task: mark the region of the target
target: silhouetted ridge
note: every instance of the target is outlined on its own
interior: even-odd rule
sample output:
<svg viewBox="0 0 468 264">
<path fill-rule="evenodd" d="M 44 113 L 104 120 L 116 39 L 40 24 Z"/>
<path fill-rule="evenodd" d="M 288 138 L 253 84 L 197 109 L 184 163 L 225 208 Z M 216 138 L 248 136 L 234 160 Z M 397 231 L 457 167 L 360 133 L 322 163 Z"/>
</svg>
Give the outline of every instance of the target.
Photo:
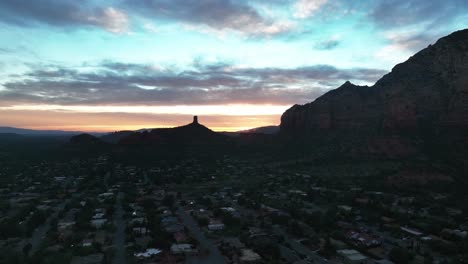
<svg viewBox="0 0 468 264">
<path fill-rule="evenodd" d="M 117 143 L 124 138 L 134 133 L 133 131 L 116 131 L 118 132 L 114 132 L 101 136 L 100 139 L 105 142 L 112 143 Z"/>
<path fill-rule="evenodd" d="M 128 136 L 123 138 L 119 143 L 129 145 L 136 144 L 161 144 L 166 143 L 183 144 L 192 143 L 196 144 L 207 143 L 215 143 L 226 139 L 226 137 L 211 130 L 198 122 L 197 116 L 194 116 L 193 122 L 189 124 L 182 126 L 171 128 L 159 128 L 141 132 L 135 132 Z"/>
<path fill-rule="evenodd" d="M 70 138 L 70 143 L 72 144 L 79 145 L 83 145 L 100 144 L 104 142 L 102 141 L 98 138 L 89 134 L 83 133 L 84 134 L 77 135 Z"/>
</svg>

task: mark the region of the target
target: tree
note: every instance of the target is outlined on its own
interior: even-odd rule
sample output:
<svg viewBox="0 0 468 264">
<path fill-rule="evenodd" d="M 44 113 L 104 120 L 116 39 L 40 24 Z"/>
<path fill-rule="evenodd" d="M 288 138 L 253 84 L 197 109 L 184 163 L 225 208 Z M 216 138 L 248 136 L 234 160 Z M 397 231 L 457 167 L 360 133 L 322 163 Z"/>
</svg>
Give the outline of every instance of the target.
<svg viewBox="0 0 468 264">
<path fill-rule="evenodd" d="M 27 243 L 23 248 L 23 252 L 25 256 L 28 256 L 30 251 L 32 247 L 31 243 Z"/>
<path fill-rule="evenodd" d="M 329 237 L 327 237 L 324 246 L 320 252 L 323 256 L 328 257 L 329 257 L 333 256 L 336 252 L 336 250 L 334 246 L 332 245 Z"/>
<path fill-rule="evenodd" d="M 168 207 L 173 207 L 175 201 L 173 196 L 171 195 L 166 195 L 163 200 L 162 202 L 163 204 L 164 205 Z"/>
<path fill-rule="evenodd" d="M 389 256 L 390 260 L 397 264 L 406 264 L 408 263 L 410 259 L 410 255 L 408 251 L 405 249 L 399 247 L 395 247 L 390 251 Z"/>
</svg>

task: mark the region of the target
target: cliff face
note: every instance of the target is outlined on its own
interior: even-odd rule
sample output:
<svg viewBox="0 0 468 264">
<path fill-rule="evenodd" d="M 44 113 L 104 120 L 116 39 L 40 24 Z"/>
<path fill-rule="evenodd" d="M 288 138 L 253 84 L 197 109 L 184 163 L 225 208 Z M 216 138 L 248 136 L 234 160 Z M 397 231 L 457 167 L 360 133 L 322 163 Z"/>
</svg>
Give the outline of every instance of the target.
<svg viewBox="0 0 468 264">
<path fill-rule="evenodd" d="M 395 66 L 390 73 L 384 76 L 373 86 L 357 86 L 347 82 L 340 87 L 325 94 L 314 101 L 305 105 L 296 105 L 286 111 L 281 118 L 281 133 L 290 134 L 314 135 L 318 133 L 339 132 L 362 132 L 376 134 L 432 134 L 456 132 L 468 129 L 468 29 L 456 32 L 439 40 L 434 44 L 416 54 L 405 62 Z"/>
</svg>

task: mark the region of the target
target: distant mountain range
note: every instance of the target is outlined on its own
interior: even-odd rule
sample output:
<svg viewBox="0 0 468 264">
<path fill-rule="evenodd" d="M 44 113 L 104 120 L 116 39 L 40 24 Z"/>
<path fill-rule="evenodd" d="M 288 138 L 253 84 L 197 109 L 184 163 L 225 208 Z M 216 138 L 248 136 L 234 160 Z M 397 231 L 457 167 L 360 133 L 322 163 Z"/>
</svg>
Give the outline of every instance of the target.
<svg viewBox="0 0 468 264">
<path fill-rule="evenodd" d="M 130 145 L 142 145 L 173 144 L 205 144 L 225 142 L 231 137 L 246 134 L 276 134 L 279 130 L 279 126 L 270 126 L 262 127 L 236 132 L 216 132 L 211 130 L 198 122 L 197 116 L 196 118 L 195 116 L 193 122 L 187 125 L 170 128 L 141 129 L 136 131 L 122 131 L 114 132 L 98 137 L 93 136 L 86 134 L 81 134 L 71 138 L 71 142 L 80 144 L 100 141 L 113 144 Z"/>
<path fill-rule="evenodd" d="M 58 135 L 66 136 L 79 134 L 83 132 L 75 131 L 71 131 L 51 130 L 39 130 L 27 129 L 11 127 L 0 127 L 0 133 L 5 133 L 23 135 L 31 135 L 38 136 L 53 135 L 57 136 Z"/>
<path fill-rule="evenodd" d="M 91 135 L 105 142 L 114 144 L 119 142 L 123 139 L 130 136 L 133 138 L 145 135 L 148 133 L 153 134 L 165 134 L 165 138 L 171 134 L 172 128 L 143 128 L 135 131 L 127 130 L 108 133 L 96 132 L 86 133 L 78 131 L 49 130 L 39 130 L 10 127 L 0 127 L 0 139 L 13 138 L 19 139 L 23 136 L 75 136 L 85 134 Z M 279 126 L 264 126 L 266 127 L 252 128 L 252 129 L 235 132 L 216 132 L 209 130 L 213 133 L 231 136 L 236 136 L 240 134 L 250 133 L 269 134 L 273 134 L 279 131 Z M 185 125 L 173 131 L 180 131 Z"/>
</svg>

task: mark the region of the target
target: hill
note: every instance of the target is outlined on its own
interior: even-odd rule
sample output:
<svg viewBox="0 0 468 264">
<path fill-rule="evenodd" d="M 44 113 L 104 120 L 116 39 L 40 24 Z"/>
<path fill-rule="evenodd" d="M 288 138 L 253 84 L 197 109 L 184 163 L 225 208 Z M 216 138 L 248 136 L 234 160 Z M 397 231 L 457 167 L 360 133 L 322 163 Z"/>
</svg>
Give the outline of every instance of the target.
<svg viewBox="0 0 468 264">
<path fill-rule="evenodd" d="M 198 118 L 195 116 L 192 123 L 182 126 L 171 128 L 159 128 L 141 132 L 134 132 L 124 137 L 119 142 L 124 145 L 143 145 L 166 144 L 200 144 L 219 143 L 227 139 L 227 137 L 221 134 L 217 133 L 198 123 Z"/>
<path fill-rule="evenodd" d="M 70 143 L 74 145 L 99 145 L 104 143 L 103 141 L 98 138 L 94 136 L 89 134 L 83 133 L 84 134 L 77 135 L 70 138 Z"/>
<path fill-rule="evenodd" d="M 101 140 L 108 143 L 112 143 L 114 144 L 119 142 L 124 138 L 136 132 L 132 131 L 116 131 L 118 132 L 114 132 L 107 134 L 106 134 L 100 137 Z"/>
</svg>

